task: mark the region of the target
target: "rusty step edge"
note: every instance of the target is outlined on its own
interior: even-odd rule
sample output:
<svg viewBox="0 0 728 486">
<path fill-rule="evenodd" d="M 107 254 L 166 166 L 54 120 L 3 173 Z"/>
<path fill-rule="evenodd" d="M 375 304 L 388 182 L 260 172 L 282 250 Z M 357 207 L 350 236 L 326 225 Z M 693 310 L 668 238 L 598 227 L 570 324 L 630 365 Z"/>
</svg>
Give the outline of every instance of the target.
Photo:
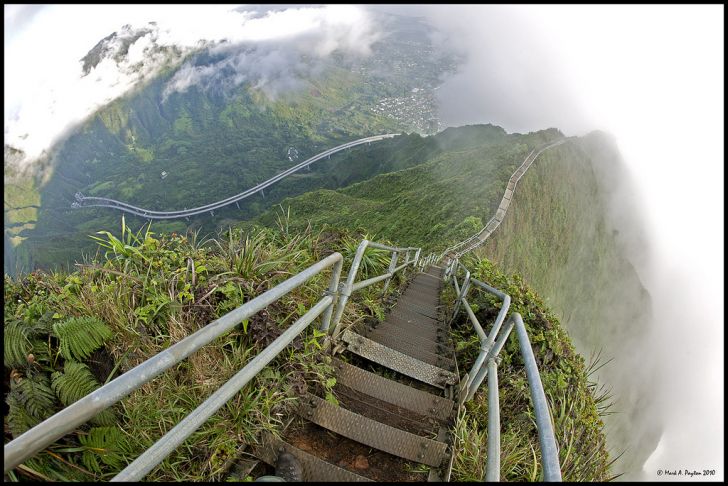
<svg viewBox="0 0 728 486">
<path fill-rule="evenodd" d="M 372 397 L 419 414 L 428 416 L 444 421 L 448 419 L 454 407 L 454 401 L 416 389 L 344 362 L 334 357 L 332 363 L 338 383 L 345 385 L 360 392 Z"/>
<path fill-rule="evenodd" d="M 449 370 L 454 367 L 454 362 L 444 355 L 439 355 L 436 353 L 432 353 L 420 346 L 405 342 L 390 335 L 367 335 L 366 337 L 371 340 L 426 363 Z"/>
<path fill-rule="evenodd" d="M 426 344 L 408 339 L 415 336 L 401 333 L 394 334 L 391 329 L 383 328 L 383 330 L 365 334 L 365 337 L 381 344 L 392 348 L 426 362 L 431 362 L 427 360 L 444 361 L 449 365 L 455 364 L 450 358 L 453 348 L 444 343 L 441 344 L 431 341 Z"/>
<path fill-rule="evenodd" d="M 347 329 L 343 334 L 342 339 L 348 343 L 347 349 L 351 352 L 402 374 L 439 388 L 444 389 L 446 385 L 456 384 L 458 380 L 457 375 L 449 371 L 418 360 L 398 351 L 392 349 L 351 331 Z"/>
<path fill-rule="evenodd" d="M 361 482 L 373 482 L 372 480 L 346 470 L 321 459 L 279 439 L 269 432 L 265 431 L 263 434 L 262 444 L 253 448 L 254 454 L 260 459 L 270 465 L 274 466 L 280 452 L 281 447 L 285 451 L 290 453 L 300 461 L 303 472 L 302 479 L 306 482 L 332 481 Z"/>
<path fill-rule="evenodd" d="M 298 413 L 306 419 L 326 429 L 360 443 L 402 458 L 431 466 L 438 467 L 445 461 L 449 459 L 446 443 L 418 436 L 376 421 L 355 413 L 333 404 L 307 392 L 301 399 Z"/>
</svg>

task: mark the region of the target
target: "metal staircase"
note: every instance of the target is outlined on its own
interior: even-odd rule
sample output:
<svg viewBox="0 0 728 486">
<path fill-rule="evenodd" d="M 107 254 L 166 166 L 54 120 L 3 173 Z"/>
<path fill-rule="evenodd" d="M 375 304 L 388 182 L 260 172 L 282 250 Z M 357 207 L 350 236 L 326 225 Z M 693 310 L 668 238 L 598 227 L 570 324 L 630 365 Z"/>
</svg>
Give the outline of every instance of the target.
<svg viewBox="0 0 728 486">
<path fill-rule="evenodd" d="M 382 480 L 377 470 L 367 472 L 375 476 L 367 478 L 357 468 L 356 460 L 339 460 L 345 467 L 340 467 L 319 456 L 307 452 L 294 445 L 302 428 L 312 435 L 317 429 L 369 447 L 367 463 L 375 461 L 389 465 L 386 479 L 417 479 L 418 475 L 410 473 L 419 463 L 431 467 L 428 477 L 419 474 L 420 479 L 448 480 L 452 456 L 452 439 L 448 431 L 457 413 L 457 407 L 452 397 L 459 380 L 457 373 L 453 346 L 449 339 L 439 300 L 444 268 L 431 266 L 416 275 L 383 321 L 342 332 L 340 345 L 333 349 L 333 363 L 337 381 L 333 391 L 340 399 L 339 407 L 310 392 L 303 396 L 297 412 L 300 418 L 290 440 L 285 431 L 282 440 L 268 434 L 254 451 L 257 457 L 273 466 L 280 451 L 288 451 L 301 460 L 305 481 L 361 481 Z M 331 451 L 325 450 L 320 456 L 331 456 Z"/>
<path fill-rule="evenodd" d="M 313 387 L 299 396 L 296 414 L 279 436 L 266 432 L 256 444 L 249 444 L 257 459 L 273 465 L 281 452 L 288 451 L 298 458 L 303 467 L 304 481 L 448 481 L 453 463 L 453 441 L 450 431 L 458 412 L 488 377 L 488 465 L 485 480 L 496 481 L 500 478 L 500 432 L 497 373 L 498 354 L 515 328 L 524 362 L 538 431 L 545 481 L 561 481 L 558 454 L 548 407 L 524 323 L 519 314 L 513 313 L 506 319 L 511 297 L 473 278 L 456 257 L 481 244 L 494 227 L 485 230 L 441 254 L 420 258 L 421 249 L 392 247 L 363 239 L 351 263 L 346 280 L 339 282 L 344 260 L 340 253 L 333 254 L 223 316 L 72 404 L 4 446 L 4 472 L 8 472 L 159 375 L 315 276 L 330 271 L 328 291 L 276 339 L 214 393 L 111 481 L 140 481 L 246 385 L 312 323 L 320 319 L 319 329 L 328 333 L 323 351 L 334 366 L 338 404 L 327 400 Z M 382 321 L 360 323 L 343 329 L 342 317 L 351 294 L 382 281 L 384 294 L 393 276 L 407 267 L 415 269 L 415 275 Z M 481 344 L 480 353 L 471 369 L 461 375 L 448 328 L 461 309 L 465 311 Z M 489 292 L 502 299 L 503 306 L 487 334 L 468 304 L 467 295 L 472 290 Z M 356 282 L 359 266 L 367 247 L 391 252 L 390 266 L 384 274 Z M 444 283 L 451 283 L 457 295 L 453 315 L 446 316 L 440 298 Z M 515 175 L 519 178 L 538 154 L 534 150 Z"/>
</svg>

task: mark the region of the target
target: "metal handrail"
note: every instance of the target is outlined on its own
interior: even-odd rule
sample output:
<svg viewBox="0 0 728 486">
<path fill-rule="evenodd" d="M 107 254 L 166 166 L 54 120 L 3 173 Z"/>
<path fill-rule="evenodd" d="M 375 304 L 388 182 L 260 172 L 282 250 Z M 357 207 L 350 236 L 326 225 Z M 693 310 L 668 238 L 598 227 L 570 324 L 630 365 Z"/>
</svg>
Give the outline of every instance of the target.
<svg viewBox="0 0 728 486">
<path fill-rule="evenodd" d="M 277 338 L 184 419 L 115 477 L 111 481 L 134 481 L 142 478 L 166 457 L 241 389 L 318 317 L 322 315 L 321 330 L 329 331 L 333 316 L 334 331 L 338 329 L 345 305 L 352 292 L 390 277 L 407 265 L 418 265 L 420 248 L 397 248 L 363 240 L 351 265 L 346 284 L 339 284 L 343 258 L 337 251 L 257 297 L 228 313 L 72 404 L 21 435 L 4 446 L 4 473 L 9 471 L 143 385 L 233 328 L 240 323 L 279 299 L 326 269 L 333 266 L 329 287 L 324 296 Z M 405 263 L 392 269 L 383 275 L 354 284 L 360 261 L 367 246 L 406 254 Z"/>
<path fill-rule="evenodd" d="M 496 213 L 480 231 L 473 235 L 457 243 L 446 249 L 439 255 L 438 260 L 448 257 L 451 259 L 457 259 L 466 253 L 482 245 L 501 223 L 508 209 L 517 184 L 521 178 L 530 167 L 539 155 L 546 150 L 559 145 L 567 141 L 566 137 L 552 142 L 551 142 L 537 149 L 533 149 L 522 163 L 514 172 L 509 179 L 507 186 Z"/>
<path fill-rule="evenodd" d="M 359 245 L 357 249 L 348 274 L 346 281 L 340 284 L 339 295 L 339 299 L 333 320 L 333 326 L 332 339 L 337 338 L 341 331 L 341 319 L 344 308 L 352 292 L 386 279 L 384 290 L 388 287 L 389 281 L 394 274 L 406 266 L 412 264 L 416 267 L 418 262 L 421 249 L 413 247 L 393 247 L 370 241 L 365 239 Z M 362 281 L 356 283 L 356 278 L 363 255 L 368 247 L 384 250 L 391 252 L 392 254 L 388 270 L 385 274 Z M 398 255 L 403 253 L 405 254 L 405 263 L 395 268 Z M 414 251 L 414 258 L 410 261 L 410 253 Z"/>
<path fill-rule="evenodd" d="M 561 474 L 557 448 L 550 413 L 537 366 L 523 320 L 519 313 L 513 313 L 503 325 L 506 314 L 510 305 L 510 296 L 472 277 L 468 269 L 455 258 L 446 268 L 444 279 L 450 280 L 458 295 L 455 309 L 451 321 L 457 316 L 458 304 L 462 303 L 467 315 L 480 339 L 481 345 L 480 352 L 471 370 L 461 378 L 461 388 L 460 403 L 471 400 L 487 374 L 489 378 L 488 403 L 488 457 L 485 481 L 498 481 L 500 472 L 500 425 L 497 386 L 497 365 L 499 354 L 515 326 L 521 353 L 524 360 L 526 373 L 535 413 L 544 470 L 544 481 L 561 481 Z M 487 337 L 467 300 L 467 293 L 472 284 L 502 299 L 503 304 L 491 330 Z M 461 268 L 466 274 L 461 287 L 458 283 L 457 274 Z"/>
</svg>

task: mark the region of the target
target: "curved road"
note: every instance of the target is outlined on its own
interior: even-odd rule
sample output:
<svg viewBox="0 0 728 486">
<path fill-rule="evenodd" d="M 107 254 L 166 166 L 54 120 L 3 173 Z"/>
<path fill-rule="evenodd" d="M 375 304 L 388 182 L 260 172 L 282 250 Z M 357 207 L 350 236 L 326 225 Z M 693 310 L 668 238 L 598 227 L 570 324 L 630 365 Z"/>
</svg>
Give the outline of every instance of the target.
<svg viewBox="0 0 728 486">
<path fill-rule="evenodd" d="M 174 211 L 157 211 L 145 209 L 112 199 L 100 197 L 88 197 L 79 192 L 75 194 L 76 202 L 72 203 L 72 208 L 95 207 L 107 207 L 134 214 L 149 219 L 172 219 L 192 216 L 212 211 L 236 202 L 259 192 L 278 181 L 292 174 L 316 161 L 335 153 L 355 146 L 398 136 L 400 134 L 384 134 L 355 140 L 327 150 L 304 161 L 239 194 L 209 204 L 194 208 Z"/>
</svg>

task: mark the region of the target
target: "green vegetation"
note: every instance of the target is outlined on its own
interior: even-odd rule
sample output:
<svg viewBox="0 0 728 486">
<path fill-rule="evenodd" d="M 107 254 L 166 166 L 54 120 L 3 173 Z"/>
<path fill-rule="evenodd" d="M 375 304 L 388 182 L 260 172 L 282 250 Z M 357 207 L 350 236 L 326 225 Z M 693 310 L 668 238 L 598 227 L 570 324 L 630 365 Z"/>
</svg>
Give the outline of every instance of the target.
<svg viewBox="0 0 728 486">
<path fill-rule="evenodd" d="M 120 235 L 99 231 L 97 256 L 72 273 L 36 271 L 18 280 L 5 278 L 5 372 L 11 388 L 7 396 L 6 430 L 15 436 L 215 319 L 334 251 L 340 251 L 349 264 L 361 237 L 373 237 L 336 230 L 294 232 L 287 215 L 280 215 L 275 228 L 254 227 L 248 232 L 233 230 L 202 242 L 195 233 L 184 236 L 155 234 L 144 228 L 134 234 L 123 221 Z M 316 301 L 328 284 L 328 275 L 321 275 L 250 319 L 68 435 L 12 472 L 11 478 L 55 480 L 104 480 L 114 476 L 213 392 Z M 245 443 L 253 443 L 261 430 L 278 430 L 291 412 L 296 393 L 306 386 L 318 387 L 330 400 L 336 400 L 330 391 L 333 384 L 327 359 L 320 353 L 322 334 L 311 328 L 148 476 L 147 480 L 222 480 Z M 524 315 L 554 415 L 565 480 L 605 480 L 609 475 L 599 412 L 605 400 L 587 379 L 589 372 L 556 319 L 520 278 L 501 275 L 487 260 L 467 262 L 476 275 L 513 296 L 512 309 Z M 505 348 L 500 369 L 504 480 L 538 480 L 541 474 L 537 440 L 525 377 L 514 338 Z M 456 423 L 456 458 L 452 479 L 482 479 L 486 438 L 487 408 L 483 389 Z M 382 316 L 383 310 L 376 286 L 356 295 L 344 315 L 345 326 L 369 316 Z M 469 327 L 460 319 L 454 327 L 461 371 L 471 366 L 478 348 Z M 385 270 L 389 260 L 374 250 L 361 262 L 362 279 Z M 478 296 L 473 305 L 481 322 L 491 321 L 498 309 L 489 298 Z M 401 287 L 403 278 L 394 278 L 392 289 Z"/>
<path fill-rule="evenodd" d="M 559 320 L 519 275 L 507 276 L 499 271 L 489 260 L 466 257 L 464 263 L 471 271 L 473 277 L 486 282 L 511 296 L 510 313 L 517 312 L 522 315 L 536 359 L 544 389 L 551 411 L 564 481 L 605 481 L 611 479 L 609 470 L 610 462 L 601 417 L 610 406 L 610 396 L 589 377 L 599 365 L 597 360 L 586 366 L 583 357 L 577 353 Z M 524 367 L 517 338 L 511 335 L 500 355 L 502 360 L 498 367 L 501 433 L 501 481 L 543 481 L 543 471 L 534 414 Z M 488 413 L 486 380 L 461 414 L 455 428 L 456 450 L 452 479 L 456 481 L 483 481 L 487 456 L 487 429 Z M 457 354 L 459 370 L 463 373 L 471 368 L 479 352 L 480 344 L 465 313 L 461 312 L 453 324 L 452 336 L 458 345 Z M 502 303 L 489 294 L 473 290 L 468 298 L 479 321 L 487 329 L 493 323 Z M 455 302 L 455 291 L 448 286 L 446 302 Z M 451 305 L 447 316 L 453 313 Z"/>
<path fill-rule="evenodd" d="M 412 119 L 374 109 L 381 98 L 408 96 L 414 87 L 432 86 L 453 61 L 435 56 L 429 48 L 428 28 L 422 25 L 413 28 L 400 18 L 389 27 L 406 30 L 406 43 L 393 38 L 375 44 L 373 54 L 365 59 L 346 59 L 337 52 L 328 59 L 301 58 L 301 70 L 309 74 L 291 90 L 270 95 L 255 83 L 235 84 L 231 78 L 205 89 L 195 85 L 186 91 L 164 94 L 167 84 L 177 71 L 177 67 L 164 69 L 160 74 L 97 112 L 74 131 L 44 164 L 43 180 L 34 181 L 34 203 L 38 213 L 18 212 L 26 196 L 13 192 L 5 200 L 5 240 L 14 246 L 5 256 L 5 270 L 11 273 L 68 266 L 93 249 L 85 238 L 89 228 L 111 227 L 119 216 L 109 209 L 70 209 L 75 192 L 118 199 L 149 209 L 170 210 L 197 206 L 237 193 L 290 167 L 294 162 L 288 159 L 288 148 L 295 147 L 301 160 L 346 141 L 378 133 L 412 131 L 415 124 Z M 313 169 L 282 185 L 264 199 L 258 196 L 227 209 L 184 222 L 185 229 L 200 230 L 210 235 L 240 220 L 250 219 L 287 196 L 322 187 L 341 188 L 337 177 L 330 177 L 324 169 Z M 189 55 L 186 61 L 198 66 L 217 61 L 216 54 L 204 51 Z M 357 178 L 343 176 L 345 185 L 380 173 L 365 167 L 353 171 Z M 413 105 L 412 116 L 422 111 Z M 6 152 L 6 182 L 9 168 Z M 381 167 L 386 172 L 396 167 Z M 143 220 L 129 220 L 138 225 Z"/>
<path fill-rule="evenodd" d="M 235 229 L 203 241 L 196 232 L 185 236 L 153 233 L 147 227 L 133 233 L 123 221 L 119 236 L 102 230 L 96 238 L 100 251 L 73 273 L 36 271 L 15 280 L 6 275 L 4 290 L 4 358 L 6 382 L 6 442 L 100 386 L 336 250 L 343 253 L 348 265 L 362 235 L 337 231 L 293 233 L 284 214 L 275 229 L 255 228 L 245 234 Z M 329 282 L 329 274 L 321 274 L 232 330 L 29 460 L 10 474 L 11 479 L 81 481 L 108 480 L 131 462 L 240 369 L 319 299 Z M 306 386 L 317 387 L 333 401 L 331 368 L 321 353 L 323 335 L 313 325 L 299 337 L 272 363 L 146 478 L 151 481 L 222 480 L 245 444 L 253 443 L 262 430 L 278 430 L 290 414 L 295 395 Z M 382 312 L 381 286 L 373 286 L 355 294 L 342 319 L 345 326 Z M 363 278 L 385 271 L 388 260 L 371 251 L 360 271 Z M 397 290 L 405 280 L 399 275 L 391 281 L 390 292 Z"/>
<path fill-rule="evenodd" d="M 533 148 L 561 135 L 557 130 L 551 129 L 525 135 L 507 134 L 499 127 L 490 124 L 448 129 L 434 136 L 418 139 L 412 139 L 412 143 L 389 157 L 411 158 L 415 152 L 420 163 L 412 167 L 380 175 L 342 189 L 312 191 L 297 197 L 286 199 L 280 204 L 285 208 L 289 208 L 296 217 L 294 227 L 301 228 L 310 223 L 315 227 L 322 227 L 327 224 L 351 229 L 362 228 L 403 244 L 426 247 L 439 250 L 478 231 L 499 205 L 508 178 Z M 275 212 L 270 209 L 256 220 L 263 225 L 274 224 Z"/>
<path fill-rule="evenodd" d="M 615 466 L 621 471 L 638 470 L 659 441 L 660 419 L 649 411 L 653 371 L 640 359 L 641 345 L 651 323 L 651 300 L 630 260 L 623 242 L 639 238 L 640 225 L 633 214 L 615 213 L 612 207 L 619 203 L 630 213 L 636 211 L 623 200 L 612 199 L 623 182 L 623 167 L 614 144 L 606 134 L 595 132 L 544 152 L 520 181 L 506 217 L 498 229 L 477 254 L 490 259 L 506 272 L 519 274 L 541 295 L 560 318 L 580 353 L 588 357 L 601 353 L 610 362 L 594 374 L 597 380 L 610 388 L 615 397 L 614 412 L 605 418 L 610 448 L 619 453 L 626 452 Z M 639 430 L 630 424 L 640 424 Z"/>
</svg>

